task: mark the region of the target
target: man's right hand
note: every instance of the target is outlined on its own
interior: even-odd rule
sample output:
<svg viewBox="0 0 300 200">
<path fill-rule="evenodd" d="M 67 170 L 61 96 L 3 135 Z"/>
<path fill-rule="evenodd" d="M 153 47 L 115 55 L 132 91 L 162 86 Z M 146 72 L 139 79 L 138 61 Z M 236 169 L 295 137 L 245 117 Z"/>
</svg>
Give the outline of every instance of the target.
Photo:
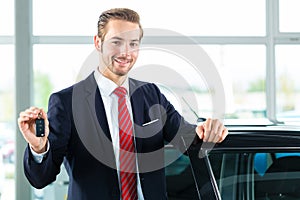
<svg viewBox="0 0 300 200">
<path fill-rule="evenodd" d="M 18 124 L 19 128 L 25 139 L 29 144 L 33 151 L 37 153 L 42 153 L 46 151 L 47 147 L 48 138 L 49 132 L 49 122 L 47 116 L 47 114 L 43 111 L 45 110 L 36 107 L 33 107 L 29 108 L 24 111 L 20 112 L 18 120 Z M 40 113 L 42 117 L 45 121 L 45 136 L 41 137 L 37 137 L 36 138 L 35 121 L 38 117 Z"/>
</svg>

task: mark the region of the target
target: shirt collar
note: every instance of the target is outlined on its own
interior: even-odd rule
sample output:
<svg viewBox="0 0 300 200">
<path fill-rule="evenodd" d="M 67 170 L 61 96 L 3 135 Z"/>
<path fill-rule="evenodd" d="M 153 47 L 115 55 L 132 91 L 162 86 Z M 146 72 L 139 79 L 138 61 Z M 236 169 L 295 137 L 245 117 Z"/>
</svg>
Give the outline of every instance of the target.
<svg viewBox="0 0 300 200">
<path fill-rule="evenodd" d="M 106 96 L 110 96 L 113 92 L 118 86 L 118 85 L 111 80 L 102 75 L 102 73 L 100 73 L 98 69 L 96 71 L 95 69 L 94 76 L 101 94 L 102 95 Z M 124 82 L 121 86 L 125 88 L 126 88 L 128 94 L 129 90 L 129 83 L 128 78 L 127 76 Z"/>
</svg>

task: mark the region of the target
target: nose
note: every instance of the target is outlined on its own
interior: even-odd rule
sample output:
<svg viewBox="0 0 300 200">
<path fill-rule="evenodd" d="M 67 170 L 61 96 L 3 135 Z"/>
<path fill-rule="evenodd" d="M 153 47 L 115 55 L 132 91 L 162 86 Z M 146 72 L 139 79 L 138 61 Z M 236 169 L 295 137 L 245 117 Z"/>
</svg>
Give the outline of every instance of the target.
<svg viewBox="0 0 300 200">
<path fill-rule="evenodd" d="M 129 55 L 130 49 L 129 43 L 128 42 L 124 42 L 122 46 L 121 45 L 120 54 L 123 55 Z"/>
</svg>

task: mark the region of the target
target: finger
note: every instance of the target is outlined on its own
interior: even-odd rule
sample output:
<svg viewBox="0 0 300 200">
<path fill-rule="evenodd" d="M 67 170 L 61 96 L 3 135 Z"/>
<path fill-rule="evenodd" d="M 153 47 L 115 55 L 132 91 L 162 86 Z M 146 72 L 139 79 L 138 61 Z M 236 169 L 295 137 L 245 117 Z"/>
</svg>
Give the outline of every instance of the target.
<svg viewBox="0 0 300 200">
<path fill-rule="evenodd" d="M 23 122 L 29 120 L 29 117 L 24 114 L 21 114 L 20 112 L 18 119 L 18 124 L 22 123 Z"/>
<path fill-rule="evenodd" d="M 33 119 L 30 114 L 29 114 L 25 112 L 21 112 L 18 119 L 18 125 L 21 130 L 25 130 L 28 129 L 29 125 L 29 124 L 33 123 Z"/>
<path fill-rule="evenodd" d="M 219 143 L 223 142 L 229 133 L 227 128 L 225 127 L 222 132 L 222 135 L 219 141 L 217 142 Z"/>
<path fill-rule="evenodd" d="M 204 141 L 208 142 L 212 142 L 215 143 L 219 141 L 222 135 L 222 130 L 223 132 L 224 127 L 220 120 L 216 119 L 212 120 L 211 118 L 210 123 L 210 131 L 205 133 L 208 139 Z"/>
<path fill-rule="evenodd" d="M 202 140 L 204 136 L 204 125 L 203 124 L 199 124 L 196 128 L 196 132 L 199 138 Z"/>
<path fill-rule="evenodd" d="M 35 125 L 35 120 L 38 116 L 39 110 L 37 107 L 30 107 L 24 111 L 20 112 L 18 120 L 18 125 L 20 130 L 23 134 L 24 135 L 30 135 L 35 132 L 35 128 L 34 123 Z"/>
<path fill-rule="evenodd" d="M 214 136 L 215 136 L 212 142 L 217 143 L 220 139 L 222 136 L 223 131 L 224 127 L 220 122 L 218 125 L 217 131 L 216 129 L 216 132 L 214 132 Z"/>
<path fill-rule="evenodd" d="M 220 121 L 217 119 L 213 119 L 215 120 L 211 120 L 211 128 L 207 142 L 217 142 L 218 140 L 217 138 L 221 136 L 221 131 L 220 126 L 222 125 Z"/>
<path fill-rule="evenodd" d="M 33 106 L 28 109 L 31 110 L 33 112 L 39 112 L 40 110 L 40 108 Z"/>
<path fill-rule="evenodd" d="M 224 128 L 223 125 L 220 120 L 216 119 L 214 120 L 213 120 L 211 133 L 210 137 L 210 141 L 208 142 L 214 142 L 214 143 L 218 142 L 221 137 L 223 128 Z"/>
<path fill-rule="evenodd" d="M 36 119 L 38 117 L 39 109 L 35 107 L 31 107 L 31 108 L 26 109 L 23 114 L 24 115 L 25 115 L 34 119 Z"/>
<path fill-rule="evenodd" d="M 33 117 L 33 113 L 29 110 L 25 110 L 27 111 L 20 112 L 19 117 L 20 117 L 23 118 L 21 117 L 26 117 L 30 118 Z"/>
<path fill-rule="evenodd" d="M 208 118 L 203 125 L 204 127 L 204 134 L 203 141 L 206 142 L 209 140 L 210 135 L 211 131 L 211 127 L 212 121 L 210 118 Z"/>
<path fill-rule="evenodd" d="M 217 125 L 215 120 L 212 120 L 211 125 L 210 131 L 207 142 L 213 142 L 216 136 L 216 132 L 218 128 L 218 125 Z"/>
<path fill-rule="evenodd" d="M 43 110 L 45 109 L 40 109 L 40 113 L 41 113 L 43 119 L 46 119 L 47 117 L 47 115 L 45 111 Z"/>
</svg>

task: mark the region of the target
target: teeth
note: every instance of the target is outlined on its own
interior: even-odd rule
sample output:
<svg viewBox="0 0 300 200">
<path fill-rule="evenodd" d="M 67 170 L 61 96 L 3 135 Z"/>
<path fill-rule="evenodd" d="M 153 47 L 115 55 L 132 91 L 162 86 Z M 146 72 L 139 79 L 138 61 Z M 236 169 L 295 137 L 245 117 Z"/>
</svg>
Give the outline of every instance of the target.
<svg viewBox="0 0 300 200">
<path fill-rule="evenodd" d="M 116 61 L 120 63 L 128 63 L 128 60 L 119 59 L 115 58 Z"/>
</svg>

